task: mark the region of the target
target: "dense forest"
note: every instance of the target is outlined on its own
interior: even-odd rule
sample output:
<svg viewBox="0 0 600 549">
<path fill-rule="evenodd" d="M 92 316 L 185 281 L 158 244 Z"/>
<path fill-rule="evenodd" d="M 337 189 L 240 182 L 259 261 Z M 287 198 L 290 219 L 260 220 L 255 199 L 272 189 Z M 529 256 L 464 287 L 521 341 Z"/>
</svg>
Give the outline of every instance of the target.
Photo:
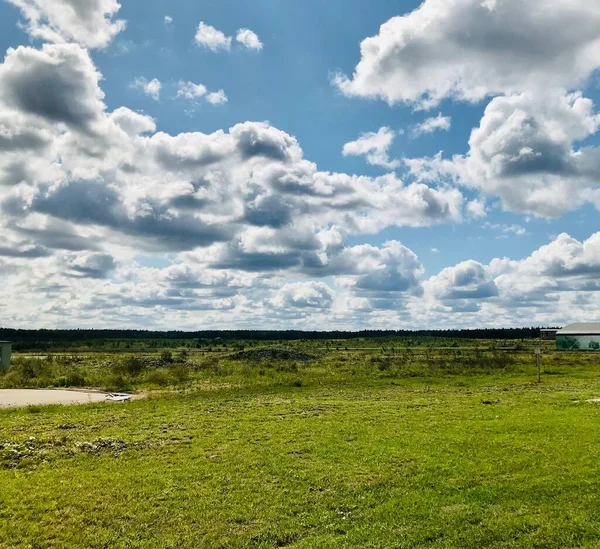
<svg viewBox="0 0 600 549">
<path fill-rule="evenodd" d="M 189 341 L 215 342 L 240 341 L 287 341 L 310 340 L 345 340 L 371 338 L 418 337 L 436 337 L 460 339 L 529 339 L 538 338 L 540 334 L 540 327 L 525 327 L 521 328 L 454 330 L 401 330 L 325 331 L 254 331 L 250 330 L 200 331 L 193 332 L 175 331 L 117 330 L 89 330 L 85 329 L 73 330 L 27 330 L 0 328 L 0 339 L 15 342 L 17 348 L 41 348 L 55 345 L 60 346 L 67 344 L 87 343 L 93 346 L 94 342 L 121 340 L 156 342 L 157 345 L 184 340 Z"/>
</svg>

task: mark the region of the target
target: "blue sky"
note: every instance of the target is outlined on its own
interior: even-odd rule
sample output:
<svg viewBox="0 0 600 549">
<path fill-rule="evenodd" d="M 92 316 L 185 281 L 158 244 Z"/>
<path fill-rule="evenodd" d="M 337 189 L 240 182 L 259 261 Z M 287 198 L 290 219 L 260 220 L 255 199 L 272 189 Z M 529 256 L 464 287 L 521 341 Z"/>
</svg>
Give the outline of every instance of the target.
<svg viewBox="0 0 600 549">
<path fill-rule="evenodd" d="M 191 327 L 202 325 L 331 328 L 554 324 L 580 314 L 582 301 L 591 304 L 585 315 L 593 316 L 597 218 L 597 116 L 600 31 L 593 31 L 598 12 L 581 0 L 540 11 L 541 0 L 524 7 L 517 0 L 385 1 L 185 1 L 132 0 L 120 6 L 116 1 L 7 0 L 0 3 L 0 49 L 8 53 L 0 71 L 0 125 L 15 141 L 0 147 L 0 201 L 6 245 L 0 248 L 0 267 L 13 291 L 31 294 L 31 309 L 6 304 L 8 325 L 128 326 Z M 388 159 L 372 164 L 366 152 L 341 154 L 345 144 L 360 149 L 364 133 L 391 132 L 390 142 L 376 149 Z M 230 47 L 212 48 L 195 37 L 201 22 L 230 39 Z M 301 173 L 312 189 L 302 196 L 283 188 L 281 182 Z M 250 29 L 263 46 L 251 49 L 235 39 L 239 29 Z M 19 148 L 26 127 L 34 128 L 39 149 Z M 284 156 L 248 153 L 246 139 L 255 147 L 277 146 Z M 417 126 L 441 115 L 445 126 L 420 135 Z M 205 87 L 194 99 L 181 90 L 186 81 Z M 45 273 L 53 287 L 24 275 L 30 270 Z M 227 100 L 212 105 L 208 95 L 222 90 Z M 203 146 L 219 157 L 205 164 Z M 153 81 L 161 84 L 159 93 L 143 87 Z M 43 303 L 44 315 L 36 314 L 34 302 Z M 377 46 L 360 50 L 365 38 Z M 133 123 L 138 130 L 123 137 Z M 521 294 L 513 287 L 524 280 Z M 51 238 L 60 227 L 61 239 Z"/>
</svg>

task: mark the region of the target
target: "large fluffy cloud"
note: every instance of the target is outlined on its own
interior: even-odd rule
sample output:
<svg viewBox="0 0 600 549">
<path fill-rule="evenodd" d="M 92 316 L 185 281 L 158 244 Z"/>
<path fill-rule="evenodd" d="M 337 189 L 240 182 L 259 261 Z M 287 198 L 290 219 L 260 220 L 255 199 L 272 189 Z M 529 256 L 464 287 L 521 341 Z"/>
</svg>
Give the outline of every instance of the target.
<svg viewBox="0 0 600 549">
<path fill-rule="evenodd" d="M 418 9 L 403 16 L 395 17 L 383 24 L 378 35 L 365 39 L 361 46 L 361 58 L 351 79 L 338 73 L 334 81 L 347 96 L 381 98 L 392 104 L 401 102 L 429 109 L 444 99 L 476 101 L 493 96 L 478 127 L 472 130 L 468 154 L 447 159 L 440 154 L 431 158 L 409 159 L 406 163 L 418 180 L 438 183 L 445 181 L 477 189 L 487 195 L 499 198 L 504 209 L 547 217 L 555 217 L 577 209 L 587 202 L 599 205 L 598 173 L 600 157 L 597 148 L 581 145 L 582 141 L 597 132 L 600 119 L 594 110 L 593 103 L 580 92 L 600 66 L 600 11 L 595 3 L 582 0 L 491 0 L 425 0 Z M 414 128 L 417 133 L 449 126 L 449 122 L 441 116 Z"/>
<path fill-rule="evenodd" d="M 583 243 L 566 234 L 561 234 L 548 244 L 541 247 L 522 260 L 512 260 L 508 258 L 496 258 L 486 265 L 471 260 L 444 269 L 424 282 L 425 300 L 430 319 L 436 316 L 441 319 L 456 312 L 463 313 L 472 323 L 502 323 L 509 319 L 519 319 L 525 324 L 545 323 L 555 325 L 579 319 L 592 319 L 596 317 L 593 294 L 600 291 L 598 280 L 600 273 L 600 233 L 595 233 Z M 415 303 L 413 310 L 415 316 L 428 316 L 420 314 Z"/>
<path fill-rule="evenodd" d="M 585 241 L 581 242 L 566 234 L 561 234 L 549 244 L 540 248 L 521 261 L 498 260 L 491 262 L 490 269 L 495 277 L 502 296 L 510 304 L 533 307 L 545 302 L 550 302 L 562 293 L 587 292 L 600 291 L 598 280 L 600 273 L 600 233 L 596 233 Z"/>
<path fill-rule="evenodd" d="M 0 156 L 4 184 L 14 188 L 0 196 L 5 222 L 20 227 L 30 215 L 41 214 L 80 226 L 105 227 L 109 239 L 120 233 L 141 237 L 140 245 L 151 248 L 188 249 L 206 246 L 218 241 L 237 241 L 250 226 L 274 230 L 260 238 L 284 242 L 286 229 L 298 241 L 310 241 L 317 229 L 334 223 L 349 233 L 375 232 L 389 225 L 425 226 L 435 223 L 461 221 L 462 195 L 453 188 L 431 188 L 423 184 L 406 185 L 393 175 L 375 179 L 343 174 L 319 172 L 316 166 L 303 158 L 303 152 L 295 138 L 265 123 L 241 123 L 226 132 L 178 134 L 154 133 L 154 120 L 124 108 L 107 114 L 98 83 L 100 77 L 86 51 L 73 44 L 55 44 L 39 50 L 26 47 L 10 50 L 0 69 L 0 101 L 8 128 L 3 134 L 8 151 Z"/>
<path fill-rule="evenodd" d="M 364 40 L 361 45 L 361 58 L 352 77 L 337 75 L 335 82 L 343 93 L 349 96 L 385 99 L 388 103 L 409 102 L 431 107 L 446 97 L 472 101 L 493 95 L 551 88 L 573 88 L 585 81 L 600 64 L 600 11 L 596 3 L 585 0 L 448 0 L 425 0 L 419 8 L 406 15 L 392 18 L 381 26 L 379 34 Z"/>
<path fill-rule="evenodd" d="M 468 155 L 458 155 L 450 159 L 443 159 L 441 155 L 427 159 L 411 159 L 406 162 L 415 175 L 422 180 L 440 180 L 449 177 L 457 183 L 480 189 L 486 194 L 499 197 L 506 209 L 544 216 L 556 216 L 578 208 L 587 201 L 600 205 L 598 193 L 599 183 L 600 153 L 596 147 L 578 147 L 578 143 L 597 132 L 600 125 L 600 116 L 595 112 L 593 102 L 578 93 L 564 94 L 551 92 L 534 94 L 528 92 L 494 98 L 486 108 L 479 126 L 471 132 Z"/>
<path fill-rule="evenodd" d="M 4 284 L 0 291 L 6 316 L 16 325 L 52 325 L 61 319 L 69 325 L 112 326 L 127 324 L 198 328 L 225 322 L 234 327 L 288 327 L 308 328 L 318 326 L 353 328 L 361 326 L 380 327 L 471 326 L 529 324 L 560 324 L 577 319 L 593 319 L 596 312 L 595 300 L 600 287 L 598 283 L 600 233 L 582 242 L 562 234 L 521 261 L 498 257 L 486 265 L 468 260 L 424 280 L 422 267 L 414 254 L 398 242 L 389 242 L 381 247 L 346 245 L 334 231 L 320 236 L 323 266 L 313 271 L 306 265 L 293 268 L 285 275 L 280 271 L 267 276 L 264 271 L 250 272 L 211 266 L 205 254 L 197 252 L 180 254 L 167 267 L 145 267 L 136 263 L 123 247 L 112 247 L 113 253 L 83 251 L 61 251 L 51 254 L 40 253 L 39 249 L 11 246 L 9 254 L 0 258 Z M 36 299 L 23 301 L 24 291 Z"/>
<path fill-rule="evenodd" d="M 102 48 L 108 45 L 118 33 L 122 31 L 126 25 L 125 21 L 114 19 L 121 6 L 117 0 L 6 0 L 19 8 L 26 20 L 25 29 L 35 38 L 40 38 L 46 41 L 58 43 L 68 41 L 76 42 L 88 48 Z"/>
<path fill-rule="evenodd" d="M 298 282 L 284 285 L 277 293 L 272 301 L 273 305 L 282 309 L 297 308 L 324 309 L 330 307 L 333 301 L 333 294 L 331 288 L 326 284 L 322 282 Z"/>
<path fill-rule="evenodd" d="M 86 50 L 75 44 L 46 45 L 40 50 L 22 46 L 15 49 L 8 49 L 4 62 L 0 67 L 0 105 L 13 110 L 17 116 L 35 116 L 50 122 L 61 123 L 80 130 L 90 130 L 92 125 L 104 116 L 103 93 L 98 85 L 100 76 Z"/>
<path fill-rule="evenodd" d="M 479 310 L 481 301 L 498 295 L 498 289 L 488 270 L 481 264 L 473 260 L 468 260 L 457 265 L 443 269 L 439 274 L 432 277 L 424 284 L 428 295 L 434 297 L 442 305 L 453 311 L 469 311 L 474 312 Z"/>
<path fill-rule="evenodd" d="M 471 137 L 469 153 L 449 159 L 439 157 L 406 161 L 417 181 L 406 183 L 396 173 L 373 177 L 324 171 L 307 159 L 297 138 L 265 122 L 244 122 L 212 133 L 192 132 L 173 135 L 158 130 L 152 117 L 121 107 L 108 112 L 100 85 L 101 77 L 84 46 L 101 45 L 111 38 L 86 43 L 51 15 L 35 24 L 54 28 L 51 45 L 10 49 L 0 67 L 0 266 L 3 279 L 0 294 L 6 324 L 19 325 L 144 326 L 194 328 L 224 325 L 240 327 L 383 327 L 491 324 L 548 322 L 557 303 L 562 306 L 561 321 L 578 309 L 592 312 L 591 293 L 599 290 L 599 235 L 582 243 L 564 234 L 520 262 L 500 257 L 486 265 L 475 261 L 462 262 L 426 279 L 423 265 L 415 253 L 396 239 L 377 245 L 357 243 L 357 237 L 393 227 L 419 227 L 456 223 L 485 214 L 486 204 L 480 197 L 466 201 L 456 184 L 499 198 L 506 208 L 552 216 L 589 201 L 597 203 L 598 150 L 579 144 L 597 131 L 600 121 L 590 100 L 577 93 L 527 91 L 495 97 Z M 430 87 L 418 91 L 420 72 L 402 100 L 433 102 L 446 95 L 470 99 L 496 91 L 508 92 L 519 71 L 520 60 L 503 85 L 480 75 L 489 87 L 479 92 L 473 73 L 457 78 L 449 88 L 439 87 L 434 70 Z M 396 164 L 387 154 L 393 135 L 386 128 L 346 145 L 347 154 L 365 154 L 371 163 L 394 169 Z M 587 75 L 585 56 L 561 73 L 551 51 L 538 53 L 545 66 L 558 69 L 553 84 L 568 86 Z M 188 82 L 180 86 L 181 98 L 225 102 L 225 93 L 209 94 L 203 86 Z M 566 51 L 582 53 L 591 31 L 585 24 L 573 41 L 557 40 Z M 555 2 L 559 14 L 579 16 L 587 10 L 583 4 Z M 501 20 L 512 1 L 486 2 L 485 9 Z M 464 0 L 445 3 L 448 13 L 471 6 L 473 18 L 482 8 Z M 117 5 L 92 1 L 85 3 L 66 2 L 89 16 L 95 7 Z M 491 46 L 479 52 L 465 45 L 483 67 L 489 60 Z M 51 11 L 53 4 L 22 1 L 18 4 Z M 97 22 L 99 30 L 117 13 L 108 9 Z M 533 88 L 537 81 L 533 72 L 523 82 Z M 203 33 L 204 46 L 219 44 Z M 447 124 L 435 118 L 427 128 Z M 422 9 L 437 4 L 428 0 Z M 590 7 L 590 22 L 597 13 Z"/>
</svg>

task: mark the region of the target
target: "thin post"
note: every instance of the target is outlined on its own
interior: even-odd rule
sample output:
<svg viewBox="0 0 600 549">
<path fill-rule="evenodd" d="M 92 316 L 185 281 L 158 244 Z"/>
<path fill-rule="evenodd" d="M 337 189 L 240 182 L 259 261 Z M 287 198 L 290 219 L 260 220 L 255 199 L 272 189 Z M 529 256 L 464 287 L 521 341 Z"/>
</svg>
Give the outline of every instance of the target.
<svg viewBox="0 0 600 549">
<path fill-rule="evenodd" d="M 541 384 L 541 349 L 536 347 L 535 351 L 537 366 L 537 382 Z"/>
</svg>

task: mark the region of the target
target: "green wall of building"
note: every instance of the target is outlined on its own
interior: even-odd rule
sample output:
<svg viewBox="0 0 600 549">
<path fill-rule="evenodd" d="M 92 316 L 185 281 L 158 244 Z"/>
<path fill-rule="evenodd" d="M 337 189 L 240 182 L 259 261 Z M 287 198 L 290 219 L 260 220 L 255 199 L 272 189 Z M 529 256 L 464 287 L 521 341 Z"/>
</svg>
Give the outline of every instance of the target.
<svg viewBox="0 0 600 549">
<path fill-rule="evenodd" d="M 600 335 L 557 335 L 556 340 L 556 348 L 564 350 L 570 349 L 573 350 L 600 350 Z"/>
</svg>

